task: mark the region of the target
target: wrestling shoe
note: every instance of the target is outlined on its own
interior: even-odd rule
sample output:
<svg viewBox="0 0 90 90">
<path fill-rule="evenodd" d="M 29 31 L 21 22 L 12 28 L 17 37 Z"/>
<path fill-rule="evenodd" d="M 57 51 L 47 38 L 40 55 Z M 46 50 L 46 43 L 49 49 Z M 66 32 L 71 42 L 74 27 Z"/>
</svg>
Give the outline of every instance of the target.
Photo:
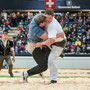
<svg viewBox="0 0 90 90">
<path fill-rule="evenodd" d="M 28 83 L 28 79 L 27 81 L 28 76 L 24 71 L 22 74 L 22 78 L 24 83 Z"/>
<path fill-rule="evenodd" d="M 14 77 L 13 73 L 9 73 L 10 75 L 10 77 Z"/>
<path fill-rule="evenodd" d="M 66 57 L 65 56 L 65 54 L 63 53 L 59 56 L 62 58 Z"/>
<path fill-rule="evenodd" d="M 58 82 L 55 80 L 51 80 L 50 84 L 54 84 Z"/>
</svg>

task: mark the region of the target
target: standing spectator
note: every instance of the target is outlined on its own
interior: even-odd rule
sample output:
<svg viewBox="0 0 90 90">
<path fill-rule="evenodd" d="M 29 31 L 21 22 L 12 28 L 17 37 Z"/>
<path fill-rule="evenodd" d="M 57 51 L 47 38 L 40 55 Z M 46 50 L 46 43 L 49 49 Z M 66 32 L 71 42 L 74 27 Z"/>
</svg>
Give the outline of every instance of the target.
<svg viewBox="0 0 90 90">
<path fill-rule="evenodd" d="M 2 32 L 4 33 L 2 37 L 2 40 L 0 40 L 0 71 L 2 69 L 2 65 L 4 60 L 5 59 L 8 65 L 9 69 L 8 73 L 9 73 L 11 77 L 13 77 L 13 73 L 12 72 L 13 66 L 10 55 L 12 51 L 13 59 L 12 59 L 15 63 L 15 55 L 14 51 L 13 42 L 7 39 L 8 37 L 7 32 L 6 31 Z"/>
</svg>

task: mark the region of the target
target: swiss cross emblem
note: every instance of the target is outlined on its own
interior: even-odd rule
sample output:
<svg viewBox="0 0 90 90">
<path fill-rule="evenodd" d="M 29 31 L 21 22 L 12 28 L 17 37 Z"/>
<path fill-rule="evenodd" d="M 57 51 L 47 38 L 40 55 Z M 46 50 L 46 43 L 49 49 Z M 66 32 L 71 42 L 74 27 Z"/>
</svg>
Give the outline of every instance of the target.
<svg viewBox="0 0 90 90">
<path fill-rule="evenodd" d="M 45 0 L 45 9 L 49 8 L 56 9 L 56 0 Z"/>
</svg>

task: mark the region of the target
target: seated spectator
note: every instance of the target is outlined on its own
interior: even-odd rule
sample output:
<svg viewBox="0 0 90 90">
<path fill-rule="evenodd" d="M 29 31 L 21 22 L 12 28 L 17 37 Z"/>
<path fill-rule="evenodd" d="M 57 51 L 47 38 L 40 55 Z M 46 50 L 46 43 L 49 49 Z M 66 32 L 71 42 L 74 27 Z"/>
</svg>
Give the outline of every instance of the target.
<svg viewBox="0 0 90 90">
<path fill-rule="evenodd" d="M 70 24 L 73 25 L 74 18 L 72 13 L 69 17 L 69 26 Z"/>
<path fill-rule="evenodd" d="M 66 16 L 64 21 L 65 22 L 63 23 L 68 25 L 69 23 L 69 21 L 68 16 Z"/>
<path fill-rule="evenodd" d="M 77 50 L 75 54 L 76 55 L 81 55 L 81 53 Z"/>
<path fill-rule="evenodd" d="M 90 42 L 88 45 L 87 43 L 86 52 L 86 53 L 90 55 Z"/>
<path fill-rule="evenodd" d="M 0 39 L 2 37 L 3 31 L 1 26 L 0 29 Z"/>
<path fill-rule="evenodd" d="M 81 50 L 79 46 L 77 46 L 76 49 L 75 55 L 81 55 Z"/>
<path fill-rule="evenodd" d="M 24 29 L 23 30 L 23 25 L 19 24 L 17 28 L 19 31 L 23 31 Z"/>
<path fill-rule="evenodd" d="M 75 50 L 72 48 L 70 52 L 70 55 L 75 55 Z"/>
<path fill-rule="evenodd" d="M 68 27 L 66 23 L 63 29 L 66 33 L 68 31 Z"/>
<path fill-rule="evenodd" d="M 78 22 L 78 20 L 75 16 L 74 18 L 74 24 L 77 24 Z"/>
<path fill-rule="evenodd" d="M 82 35 L 86 35 L 86 30 L 84 29 L 81 30 Z"/>
<path fill-rule="evenodd" d="M 13 27 L 17 27 L 17 23 L 18 25 L 16 17 L 12 17 L 11 20 L 11 26 Z"/>
<path fill-rule="evenodd" d="M 81 29 L 82 29 L 86 30 L 87 28 L 87 26 L 85 22 L 83 22 L 83 26 L 82 24 Z"/>
<path fill-rule="evenodd" d="M 20 47 L 20 52 L 25 51 L 25 45 L 22 43 Z"/>
<path fill-rule="evenodd" d="M 86 38 L 89 37 L 90 39 L 90 33 L 88 32 L 87 31 Z"/>
<path fill-rule="evenodd" d="M 60 23 L 64 23 L 64 18 L 62 16 L 60 19 Z"/>
<path fill-rule="evenodd" d="M 71 37 L 71 42 L 74 42 L 74 44 L 77 39 L 77 37 L 75 35 Z"/>
<path fill-rule="evenodd" d="M 29 23 L 29 21 L 27 20 L 25 20 L 25 25 L 28 25 Z"/>
<path fill-rule="evenodd" d="M 75 41 L 75 46 L 81 46 L 81 42 L 78 38 L 76 42 Z"/>
<path fill-rule="evenodd" d="M 72 42 L 72 44 L 70 46 L 71 50 L 72 48 L 75 49 L 76 47 L 74 42 Z"/>
<path fill-rule="evenodd" d="M 1 17 L 0 20 L 1 18 L 0 22 L 0 26 L 3 26 L 1 25 L 5 24 L 5 19 L 4 19 L 0 16 Z"/>
<path fill-rule="evenodd" d="M 22 43 L 21 39 L 20 38 L 17 42 L 20 47 Z"/>
<path fill-rule="evenodd" d="M 90 37 L 88 35 L 86 39 L 86 44 L 90 44 Z"/>
<path fill-rule="evenodd" d="M 3 31 L 6 30 L 6 25 L 4 23 L 2 26 Z"/>
<path fill-rule="evenodd" d="M 90 21 L 90 17 L 89 15 L 86 21 L 89 22 Z"/>
<path fill-rule="evenodd" d="M 67 56 L 70 52 L 71 51 L 69 46 L 66 46 L 65 49 L 65 54 L 67 54 Z"/>
<path fill-rule="evenodd" d="M 83 41 L 81 42 L 85 44 L 86 42 L 86 38 L 84 34 L 81 41 Z"/>
<path fill-rule="evenodd" d="M 6 25 L 10 25 L 11 23 L 9 17 L 5 22 Z"/>
<path fill-rule="evenodd" d="M 77 37 L 79 40 L 80 42 L 82 37 L 80 36 L 82 35 L 79 35 Z"/>
<path fill-rule="evenodd" d="M 21 21 L 20 20 L 19 24 L 24 25 L 25 23 L 22 18 Z"/>
<path fill-rule="evenodd" d="M 78 25 L 82 25 L 82 23 L 83 21 L 81 16 L 79 16 L 78 23 Z"/>
<path fill-rule="evenodd" d="M 84 56 L 86 53 L 86 45 L 84 44 L 82 44 L 81 48 L 81 52 Z"/>
</svg>

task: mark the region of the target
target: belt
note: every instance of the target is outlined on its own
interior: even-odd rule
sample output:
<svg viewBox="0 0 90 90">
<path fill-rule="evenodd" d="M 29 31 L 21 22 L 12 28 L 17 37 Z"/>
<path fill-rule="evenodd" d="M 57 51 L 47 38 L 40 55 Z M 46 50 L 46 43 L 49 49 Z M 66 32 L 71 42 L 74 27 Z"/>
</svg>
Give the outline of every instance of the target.
<svg viewBox="0 0 90 90">
<path fill-rule="evenodd" d="M 53 45 L 64 48 L 66 44 L 66 40 L 64 38 L 64 40 L 60 42 L 56 42 L 50 45 L 51 48 Z"/>
</svg>

